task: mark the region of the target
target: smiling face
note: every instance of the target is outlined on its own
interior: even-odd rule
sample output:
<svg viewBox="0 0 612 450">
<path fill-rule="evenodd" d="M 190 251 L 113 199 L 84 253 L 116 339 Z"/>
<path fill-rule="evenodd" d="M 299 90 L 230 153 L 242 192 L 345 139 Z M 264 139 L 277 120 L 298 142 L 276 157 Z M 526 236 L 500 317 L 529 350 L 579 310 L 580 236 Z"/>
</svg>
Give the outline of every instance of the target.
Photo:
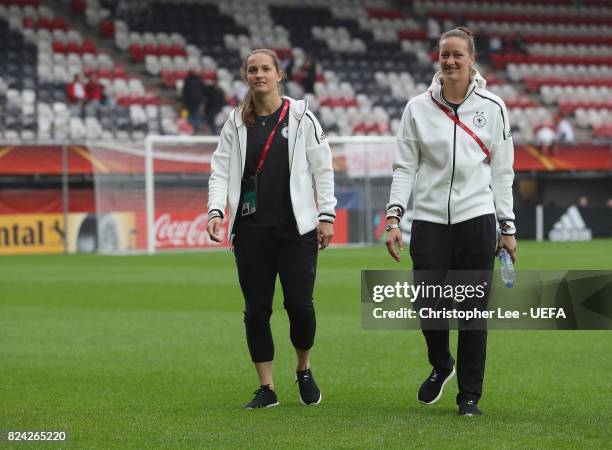
<svg viewBox="0 0 612 450">
<path fill-rule="evenodd" d="M 439 60 L 444 79 L 451 82 L 469 82 L 471 68 L 474 63 L 474 54 L 470 53 L 468 41 L 458 37 L 449 37 L 441 41 L 440 45 Z"/>
<path fill-rule="evenodd" d="M 245 66 L 245 75 L 248 86 L 255 95 L 264 95 L 271 92 L 278 93 L 278 84 L 282 78 L 282 74 L 276 66 L 273 57 L 264 53 L 255 53 L 248 57 Z"/>
</svg>

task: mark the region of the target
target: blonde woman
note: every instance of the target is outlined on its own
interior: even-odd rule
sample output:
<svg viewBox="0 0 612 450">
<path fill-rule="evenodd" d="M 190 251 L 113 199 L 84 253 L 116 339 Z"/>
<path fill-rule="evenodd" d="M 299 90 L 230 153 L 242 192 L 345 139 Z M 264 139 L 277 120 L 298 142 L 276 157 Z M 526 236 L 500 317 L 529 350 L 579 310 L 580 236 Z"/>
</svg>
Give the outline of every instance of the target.
<svg viewBox="0 0 612 450">
<path fill-rule="evenodd" d="M 460 281 L 490 285 L 495 253 L 505 248 L 514 262 L 516 248 L 512 188 L 514 175 L 512 167 L 514 151 L 506 107 L 501 99 L 485 89 L 486 82 L 474 67 L 476 46 L 470 29 L 460 27 L 444 33 L 439 40 L 439 59 L 441 71 L 436 74 L 428 91 L 410 100 L 404 112 L 400 127 L 390 198 L 387 208 L 387 248 L 392 257 L 399 262 L 403 242 L 398 225 L 412 193 L 414 201 L 414 218 L 409 249 L 416 277 L 433 277 L 422 281 L 440 283 L 446 279 L 448 270 L 468 271 L 473 279 Z M 434 369 L 419 388 L 418 399 L 422 404 L 431 405 L 439 400 L 446 384 L 457 374 L 459 392 L 456 398 L 460 416 L 482 415 L 477 403 L 481 399 L 485 365 L 487 333 L 486 322 L 475 324 L 460 320 L 457 353 L 457 369 L 449 348 L 448 320 L 422 320 L 421 327 L 426 340 L 429 360 Z M 435 303 L 415 302 L 417 310 L 427 306 L 446 307 L 443 299 Z M 486 297 L 478 304 L 466 301 L 459 304 L 461 308 L 486 306 Z M 496 245 L 496 234 L 498 226 L 502 237 Z"/>
</svg>

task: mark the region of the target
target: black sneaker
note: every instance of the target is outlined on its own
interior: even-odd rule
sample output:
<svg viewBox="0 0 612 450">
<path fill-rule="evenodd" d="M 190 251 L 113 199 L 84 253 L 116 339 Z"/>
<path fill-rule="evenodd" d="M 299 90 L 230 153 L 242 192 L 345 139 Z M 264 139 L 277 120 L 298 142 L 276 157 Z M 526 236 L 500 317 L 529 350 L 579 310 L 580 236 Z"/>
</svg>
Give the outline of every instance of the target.
<svg viewBox="0 0 612 450">
<path fill-rule="evenodd" d="M 418 393 L 418 402 L 429 405 L 435 403 L 439 400 L 443 392 L 444 387 L 447 383 L 455 374 L 454 365 L 452 369 L 449 373 L 442 374 L 433 369 L 429 376 L 422 384 Z"/>
<path fill-rule="evenodd" d="M 280 405 L 279 404 L 276 394 L 273 390 L 271 390 L 269 385 L 263 385 L 254 392 L 254 397 L 245 407 L 245 409 L 267 408 L 272 407 Z"/>
<path fill-rule="evenodd" d="M 459 416 L 481 416 L 482 414 L 481 410 L 478 408 L 477 403 L 473 400 L 467 400 L 469 401 L 464 401 L 460 403 L 459 408 Z"/>
<path fill-rule="evenodd" d="M 310 368 L 305 370 L 296 372 L 296 381 L 299 385 L 300 400 L 303 405 L 316 405 L 320 403 L 322 399 L 322 395 L 315 381 Z"/>
</svg>

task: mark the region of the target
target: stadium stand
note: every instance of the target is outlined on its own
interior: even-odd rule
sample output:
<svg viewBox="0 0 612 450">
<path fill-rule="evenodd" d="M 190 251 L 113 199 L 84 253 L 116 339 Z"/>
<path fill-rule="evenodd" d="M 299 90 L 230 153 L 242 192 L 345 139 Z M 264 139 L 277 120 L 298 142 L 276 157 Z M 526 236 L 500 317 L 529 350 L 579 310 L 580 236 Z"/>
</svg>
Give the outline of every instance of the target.
<svg viewBox="0 0 612 450">
<path fill-rule="evenodd" d="M 259 2 L 175 0 L 169 1 L 66 0 L 53 2 L 37 0 L 0 0 L 0 38 L 5 43 L 0 50 L 5 62 L 0 68 L 0 123 L 4 140 L 25 141 L 97 138 L 139 140 L 147 133 L 176 134 L 177 103 L 164 101 L 164 97 L 175 100 L 188 71 L 194 71 L 206 80 L 216 80 L 227 96 L 228 105 L 216 118 L 221 125 L 231 107 L 239 102 L 245 86 L 238 76 L 241 61 L 252 48 L 267 47 L 275 49 L 283 60 L 302 61 L 306 52 L 312 54 L 319 69 L 313 93 L 305 93 L 296 81 L 286 83 L 286 92 L 293 97 L 306 97 L 330 135 L 381 135 L 395 133 L 407 99 L 425 90 L 437 66 L 431 52 L 426 26 L 428 16 L 437 19 L 443 30 L 464 22 L 479 35 L 480 67 L 493 91 L 502 97 L 508 105 L 516 144 L 533 142 L 536 127 L 554 121 L 559 114 L 570 115 L 581 140 L 605 142 L 611 138 L 612 80 L 612 4 L 603 0 L 583 0 L 580 7 L 570 0 L 519 1 L 512 4 L 475 0 L 452 3 L 452 14 L 448 2 L 436 0 L 343 0 L 335 2 L 320 0 L 271 0 Z M 65 86 L 75 74 L 87 75 L 96 72 L 110 100 L 107 107 L 75 115 L 67 106 Z M 103 42 L 112 42 L 116 51 L 130 61 L 130 71 L 110 53 L 101 50 Z M 74 16 L 87 24 L 91 33 L 86 37 L 69 25 Z M 489 51 L 489 37 L 499 36 L 507 45 L 502 51 Z M 64 17 L 58 5 L 69 6 L 72 17 Z M 511 44 L 518 35 L 525 47 Z M 155 91 L 165 87 L 161 98 Z"/>
</svg>

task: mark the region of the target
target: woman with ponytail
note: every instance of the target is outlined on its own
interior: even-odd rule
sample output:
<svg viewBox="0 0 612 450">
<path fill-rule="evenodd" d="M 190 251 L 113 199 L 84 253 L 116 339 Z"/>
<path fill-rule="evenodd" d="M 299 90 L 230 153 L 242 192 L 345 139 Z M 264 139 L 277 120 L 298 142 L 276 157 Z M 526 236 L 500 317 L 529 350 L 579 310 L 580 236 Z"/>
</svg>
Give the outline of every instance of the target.
<svg viewBox="0 0 612 450">
<path fill-rule="evenodd" d="M 398 263 L 403 245 L 399 224 L 412 193 L 414 209 L 410 245 L 415 285 L 423 282 L 440 286 L 450 278 L 460 276 L 458 283 L 471 287 L 486 286 L 483 298 L 457 302 L 459 310 L 486 309 L 495 253 L 505 248 L 514 262 L 516 248 L 512 190 L 514 150 L 506 107 L 502 99 L 485 89 L 486 81 L 475 68 L 475 46 L 472 32 L 463 26 L 443 33 L 439 40 L 439 61 L 441 69 L 435 76 L 428 91 L 411 99 L 406 106 L 400 126 L 390 199 L 387 205 L 387 250 Z M 447 319 L 422 319 L 421 323 L 432 371 L 422 384 L 417 395 L 419 403 L 430 406 L 439 400 L 447 383 L 457 374 L 459 414 L 463 416 L 480 416 L 481 411 L 477 404 L 481 398 L 485 368 L 487 337 L 486 320 L 459 320 L 456 370 L 449 348 L 449 324 Z M 452 309 L 449 299 L 417 299 L 415 309 Z M 496 232 L 502 235 L 496 243 Z"/>
<path fill-rule="evenodd" d="M 290 338 L 297 355 L 296 375 L 300 400 L 306 406 L 320 403 L 322 396 L 310 369 L 310 354 L 314 341 L 316 325 L 313 296 L 318 251 L 327 247 L 333 237 L 335 199 L 331 151 L 324 133 L 305 101 L 282 96 L 281 85 L 284 75 L 277 56 L 272 50 L 262 49 L 250 52 L 243 64 L 241 73 L 248 87 L 244 100 L 230 115 L 223 128 L 218 145 L 212 157 L 208 204 L 208 234 L 213 241 L 221 242 L 221 224 L 229 208 L 228 240 L 233 244 L 239 279 L 245 302 L 244 319 L 248 348 L 259 379 L 259 387 L 245 408 L 252 409 L 279 405 L 275 390 L 272 366 L 274 351 L 270 322 L 276 277 L 280 276 L 285 306 L 290 324 Z"/>
</svg>

